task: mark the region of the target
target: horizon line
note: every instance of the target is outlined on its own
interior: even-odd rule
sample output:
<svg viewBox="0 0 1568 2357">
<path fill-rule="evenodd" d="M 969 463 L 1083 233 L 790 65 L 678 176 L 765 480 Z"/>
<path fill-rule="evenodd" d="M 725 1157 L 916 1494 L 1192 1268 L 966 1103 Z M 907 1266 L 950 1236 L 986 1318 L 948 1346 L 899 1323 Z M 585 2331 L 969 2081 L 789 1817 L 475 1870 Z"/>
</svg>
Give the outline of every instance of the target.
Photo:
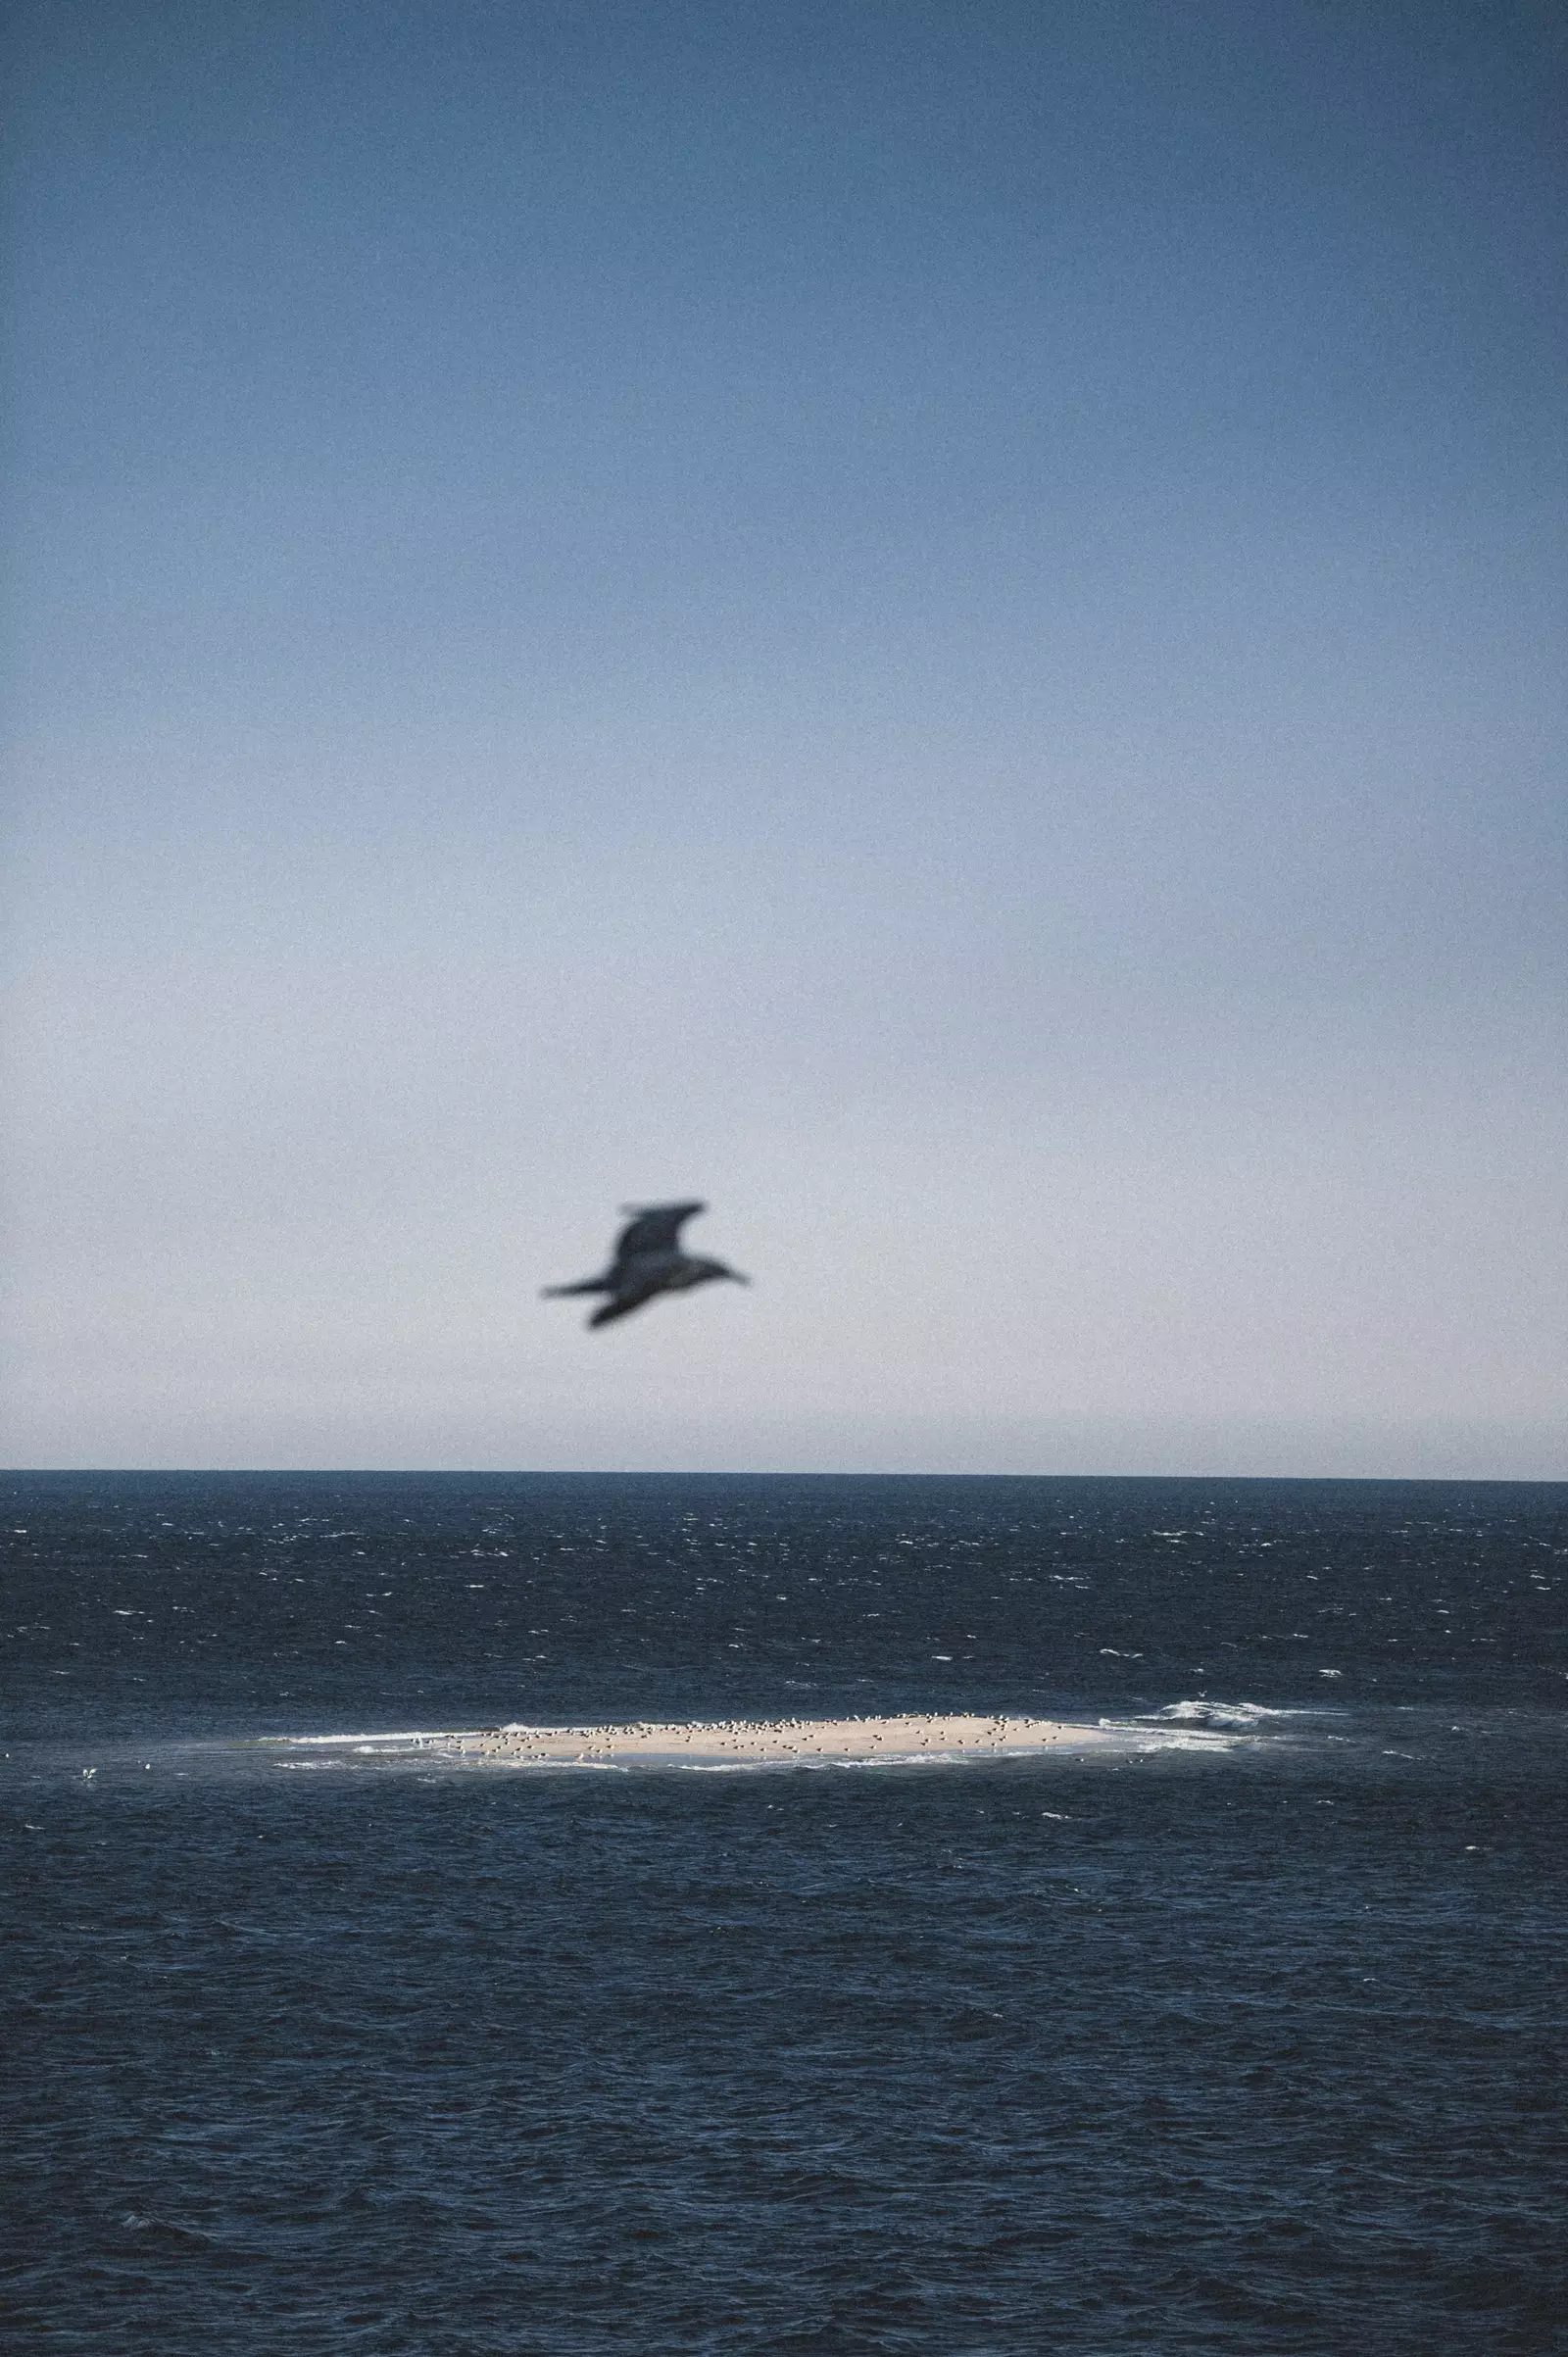
<svg viewBox="0 0 1568 2357">
<path fill-rule="evenodd" d="M 460 1466 L 113 1465 L 0 1466 L 0 1480 L 31 1478 L 123 1478 L 350 1479 L 621 1480 L 636 1481 L 848 1481 L 1098 1482 L 1102 1481 L 1268 1483 L 1494 1487 L 1568 1487 L 1568 1474 L 1521 1475 L 1447 1473 L 1333 1473 L 1139 1472 L 992 1471 L 892 1468 L 877 1470 L 771 1468 L 508 1467 Z"/>
</svg>

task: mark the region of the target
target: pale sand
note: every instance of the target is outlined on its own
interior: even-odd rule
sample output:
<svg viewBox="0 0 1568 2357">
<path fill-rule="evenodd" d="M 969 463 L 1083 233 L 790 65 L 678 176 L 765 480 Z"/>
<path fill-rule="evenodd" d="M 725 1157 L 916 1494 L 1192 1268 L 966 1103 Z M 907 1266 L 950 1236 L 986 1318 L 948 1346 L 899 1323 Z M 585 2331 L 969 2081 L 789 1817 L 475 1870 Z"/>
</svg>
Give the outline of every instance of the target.
<svg viewBox="0 0 1568 2357">
<path fill-rule="evenodd" d="M 690 1722 L 557 1727 L 514 1724 L 483 1731 L 305 1739 L 315 1744 L 353 1744 L 358 1751 L 432 1753 L 512 1764 L 621 1764 L 670 1762 L 702 1765 L 774 1764 L 1014 1755 L 1078 1749 L 1125 1741 L 1125 1733 L 1107 1728 L 1034 1718 L 972 1714 L 907 1714 L 902 1716 L 825 1720 Z"/>
</svg>

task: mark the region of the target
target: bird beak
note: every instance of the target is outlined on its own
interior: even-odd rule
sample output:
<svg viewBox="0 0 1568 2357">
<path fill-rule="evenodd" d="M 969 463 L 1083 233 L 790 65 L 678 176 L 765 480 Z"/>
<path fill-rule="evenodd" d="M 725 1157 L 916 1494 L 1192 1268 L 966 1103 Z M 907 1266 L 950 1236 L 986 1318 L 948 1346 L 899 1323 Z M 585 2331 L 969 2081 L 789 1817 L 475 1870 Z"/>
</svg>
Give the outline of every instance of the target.
<svg viewBox="0 0 1568 2357">
<path fill-rule="evenodd" d="M 745 1285 L 750 1285 L 751 1279 L 740 1272 L 729 1269 L 726 1274 L 735 1281 Z"/>
</svg>

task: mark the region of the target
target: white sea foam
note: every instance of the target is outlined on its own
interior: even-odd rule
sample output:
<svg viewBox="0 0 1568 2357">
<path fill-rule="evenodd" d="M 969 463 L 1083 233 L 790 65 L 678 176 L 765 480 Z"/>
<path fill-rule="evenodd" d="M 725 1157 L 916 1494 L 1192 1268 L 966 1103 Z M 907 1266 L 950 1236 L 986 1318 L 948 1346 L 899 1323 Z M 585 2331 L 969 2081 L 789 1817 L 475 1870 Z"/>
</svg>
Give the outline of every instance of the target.
<svg viewBox="0 0 1568 2357">
<path fill-rule="evenodd" d="M 424 1743 L 453 1743 L 461 1740 L 463 1730 L 440 1731 L 424 1730 L 384 1733 L 345 1733 L 272 1736 L 257 1739 L 264 1743 L 294 1746 L 368 1745 L 379 1746 Z"/>
<path fill-rule="evenodd" d="M 1125 1745 L 1147 1755 L 1155 1750 L 1162 1752 L 1175 1749 L 1220 1751 L 1231 1749 L 1240 1738 L 1235 1731 L 1190 1723 L 1173 1726 L 1169 1724 L 1152 1724 L 1150 1717 L 1131 1720 L 1102 1719 L 1098 1725 L 1107 1734 L 1122 1738 Z"/>
<path fill-rule="evenodd" d="M 1238 1739 L 1236 1735 L 1212 1731 L 1193 1730 L 1161 1736 L 1157 1748 L 1161 1753 L 1175 1751 L 1212 1753 L 1217 1750 L 1225 1751 L 1234 1748 Z"/>
</svg>

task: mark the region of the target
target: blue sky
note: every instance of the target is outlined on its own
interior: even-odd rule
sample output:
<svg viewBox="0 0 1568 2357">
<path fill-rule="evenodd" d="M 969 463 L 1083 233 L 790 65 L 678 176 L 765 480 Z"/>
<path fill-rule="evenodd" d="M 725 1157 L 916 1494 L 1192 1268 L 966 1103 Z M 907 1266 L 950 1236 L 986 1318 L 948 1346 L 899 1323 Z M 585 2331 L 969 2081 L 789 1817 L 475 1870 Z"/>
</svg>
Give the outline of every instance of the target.
<svg viewBox="0 0 1568 2357">
<path fill-rule="evenodd" d="M 1568 1474 L 1563 1429 L 1563 25 L 1544 6 L 1145 6 L 232 5 L 23 7 L 11 112 L 8 693 L 7 1158 L 15 1303 L 0 1449 L 12 1462 Z M 696 1242 L 755 1275 L 591 1337 L 536 1288 L 594 1266 L 623 1200 L 707 1195 Z"/>
</svg>

